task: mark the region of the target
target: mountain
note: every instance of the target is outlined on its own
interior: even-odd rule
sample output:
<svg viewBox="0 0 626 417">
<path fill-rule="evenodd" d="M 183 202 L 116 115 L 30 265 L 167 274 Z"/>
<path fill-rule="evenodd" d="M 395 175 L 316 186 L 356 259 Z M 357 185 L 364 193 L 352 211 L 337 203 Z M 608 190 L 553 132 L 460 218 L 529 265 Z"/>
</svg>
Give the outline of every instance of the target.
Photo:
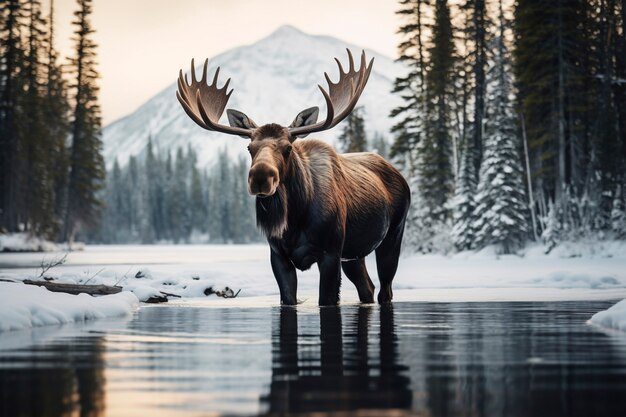
<svg viewBox="0 0 626 417">
<path fill-rule="evenodd" d="M 338 70 L 333 58 L 338 57 L 344 66 L 348 64 L 345 48 L 350 48 L 355 57 L 359 57 L 362 48 L 331 37 L 310 35 L 290 26 L 283 26 L 267 37 L 253 44 L 232 49 L 209 60 L 209 71 L 210 77 L 219 65 L 221 84 L 231 77 L 231 86 L 234 90 L 227 107 L 243 111 L 258 124 L 273 122 L 288 125 L 300 110 L 316 105 L 320 107 L 320 119 L 326 116 L 326 108 L 317 84 L 327 87 L 322 73 L 327 72 L 333 81 L 338 80 Z M 108 168 L 116 159 L 124 166 L 131 155 L 140 156 L 146 148 L 149 136 L 158 152 L 171 152 L 182 146 L 192 145 L 197 151 L 200 164 L 209 164 L 221 148 L 226 147 L 230 155 L 244 154 L 247 145 L 244 139 L 202 129 L 187 117 L 175 96 L 177 74 L 172 74 L 172 85 L 159 93 L 129 115 L 106 126 L 103 131 L 104 156 Z M 375 57 L 374 66 L 367 85 L 358 103 L 365 108 L 366 127 L 370 133 L 380 132 L 390 141 L 389 130 L 393 123 L 388 117 L 390 110 L 400 104 L 399 97 L 390 93 L 394 78 L 405 71 L 403 66 L 389 58 L 365 48 L 367 58 Z M 333 142 L 341 130 L 341 124 L 330 131 L 318 133 L 315 137 Z M 198 59 L 197 74 L 201 73 L 202 62 Z M 220 122 L 227 124 L 225 113 Z M 181 62 L 183 68 L 190 64 Z"/>
</svg>

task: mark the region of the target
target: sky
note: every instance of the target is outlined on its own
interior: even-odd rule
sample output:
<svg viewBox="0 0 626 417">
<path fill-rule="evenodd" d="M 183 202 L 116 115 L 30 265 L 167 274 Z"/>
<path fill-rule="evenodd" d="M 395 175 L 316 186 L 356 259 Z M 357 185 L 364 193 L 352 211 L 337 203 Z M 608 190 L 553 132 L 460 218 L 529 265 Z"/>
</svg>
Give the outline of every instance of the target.
<svg viewBox="0 0 626 417">
<path fill-rule="evenodd" d="M 202 60 L 238 46 L 252 43 L 268 35 L 281 26 L 287 24 L 297 27 L 307 33 L 332 36 L 360 46 L 366 47 L 394 58 L 399 37 L 395 33 L 401 20 L 395 15 L 397 0 L 317 0 L 313 1 L 291 0 L 93 0 L 92 24 L 96 32 L 93 37 L 98 45 L 102 116 L 105 125 L 130 113 L 154 95 L 175 81 L 179 68 L 186 68 L 191 58 Z M 72 55 L 72 14 L 76 7 L 76 0 L 55 0 L 55 43 L 63 58 Z M 46 11 L 50 2 L 43 1 Z"/>
</svg>

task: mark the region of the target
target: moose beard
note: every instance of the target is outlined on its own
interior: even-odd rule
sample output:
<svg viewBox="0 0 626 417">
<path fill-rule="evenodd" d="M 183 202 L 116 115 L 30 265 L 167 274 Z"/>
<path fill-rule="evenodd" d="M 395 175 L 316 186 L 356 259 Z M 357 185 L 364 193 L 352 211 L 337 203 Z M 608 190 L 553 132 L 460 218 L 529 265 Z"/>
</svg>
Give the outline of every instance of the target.
<svg viewBox="0 0 626 417">
<path fill-rule="evenodd" d="M 262 198 L 256 197 L 256 207 L 257 225 L 267 237 L 280 238 L 287 229 L 288 221 L 288 206 L 287 191 L 284 185 L 280 184 L 273 196 Z"/>
</svg>

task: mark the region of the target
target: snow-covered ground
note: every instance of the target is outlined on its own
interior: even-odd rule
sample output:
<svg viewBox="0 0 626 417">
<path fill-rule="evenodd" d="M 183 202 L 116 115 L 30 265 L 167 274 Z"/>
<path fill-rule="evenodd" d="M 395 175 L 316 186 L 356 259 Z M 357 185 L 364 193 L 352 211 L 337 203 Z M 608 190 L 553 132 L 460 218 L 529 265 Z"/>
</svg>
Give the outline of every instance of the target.
<svg viewBox="0 0 626 417">
<path fill-rule="evenodd" d="M 67 250 L 68 246 L 67 244 L 58 244 L 44 239 L 40 237 L 36 237 L 24 232 L 20 233 L 0 234 L 0 252 L 52 252 L 64 250 Z M 84 243 L 74 243 L 71 249 L 75 251 L 84 249 Z"/>
<path fill-rule="evenodd" d="M 75 295 L 51 292 L 41 287 L 4 282 L 0 282 L 0 332 L 53 324 L 60 324 L 81 322 L 98 318 L 117 317 L 129 314 L 138 304 L 138 298 L 131 293 L 126 292 L 100 297 L 93 297 L 85 294 Z"/>
<path fill-rule="evenodd" d="M 529 247 L 523 254 L 500 256 L 489 250 L 459 253 L 451 256 L 435 255 L 411 255 L 402 258 L 394 284 L 394 300 L 399 301 L 513 301 L 626 299 L 626 242 L 598 242 L 590 245 L 561 245 L 546 255 L 543 246 Z M 171 303 L 184 304 L 208 303 L 218 305 L 279 304 L 278 291 L 269 262 L 269 249 L 265 244 L 253 245 L 105 246 L 87 246 L 84 251 L 69 253 L 66 264 L 48 270 L 44 275 L 55 282 L 66 283 L 119 285 L 127 292 L 132 292 L 142 301 L 161 293 L 175 294 L 182 298 L 170 298 Z M 14 253 L 0 254 L 0 279 L 20 281 L 27 278 L 40 280 L 41 262 L 47 263 L 62 257 L 62 253 Z M 310 271 L 299 272 L 298 297 L 308 304 L 317 304 L 318 272 L 315 265 Z M 241 289 L 240 296 L 233 300 L 226 300 L 205 294 L 210 287 L 219 290 L 229 287 L 235 291 Z M 357 301 L 356 291 L 348 280 L 344 280 L 342 288 L 342 301 L 348 303 Z M 16 307 L 21 299 L 2 290 L 0 294 L 0 304 L 4 307 L 9 297 Z M 372 280 L 377 284 L 375 260 L 371 256 L 367 261 Z M 24 287 L 20 284 L 6 283 L 2 288 L 9 286 Z"/>
<path fill-rule="evenodd" d="M 626 332 L 626 298 L 606 310 L 601 311 L 593 315 L 589 321 L 589 323 L 610 329 L 620 330 Z"/>
</svg>

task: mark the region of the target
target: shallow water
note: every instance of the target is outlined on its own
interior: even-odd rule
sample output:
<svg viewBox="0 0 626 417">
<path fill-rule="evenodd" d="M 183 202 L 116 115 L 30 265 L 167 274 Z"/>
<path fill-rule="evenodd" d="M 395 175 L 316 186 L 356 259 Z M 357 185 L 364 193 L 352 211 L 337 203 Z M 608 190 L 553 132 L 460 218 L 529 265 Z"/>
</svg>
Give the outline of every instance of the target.
<svg viewBox="0 0 626 417">
<path fill-rule="evenodd" d="M 91 416 L 248 415 L 278 415 L 361 410 L 361 415 L 409 415 L 448 416 L 626 416 L 626 335 L 606 332 L 584 323 L 594 312 L 607 308 L 612 302 L 588 302 L 428 303 L 398 302 L 391 307 L 345 305 L 337 308 L 305 306 L 294 308 L 266 307 L 164 306 L 142 307 L 130 320 L 5 333 L 0 334 L 0 416 L 48 416 L 71 415 Z"/>
</svg>

